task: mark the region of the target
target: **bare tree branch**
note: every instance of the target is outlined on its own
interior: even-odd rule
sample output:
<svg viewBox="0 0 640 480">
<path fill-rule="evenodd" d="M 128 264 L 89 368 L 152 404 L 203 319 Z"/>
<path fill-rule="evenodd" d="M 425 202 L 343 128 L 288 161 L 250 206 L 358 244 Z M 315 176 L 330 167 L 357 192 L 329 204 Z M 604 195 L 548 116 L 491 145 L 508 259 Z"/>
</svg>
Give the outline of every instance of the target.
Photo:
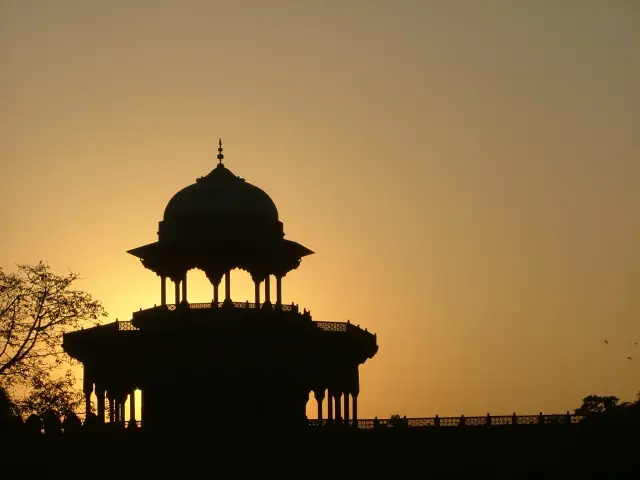
<svg viewBox="0 0 640 480">
<path fill-rule="evenodd" d="M 65 360 L 61 347 L 62 335 L 66 332 L 79 328 L 87 323 L 98 324 L 100 318 L 107 315 L 99 301 L 93 299 L 90 294 L 80 290 L 74 290 L 73 285 L 81 278 L 75 273 L 71 272 L 61 276 L 52 272 L 47 264 L 41 262 L 35 265 L 19 264 L 16 273 L 7 274 L 0 267 L 0 382 L 10 385 L 27 382 L 36 375 L 41 375 L 52 363 L 57 365 Z"/>
</svg>

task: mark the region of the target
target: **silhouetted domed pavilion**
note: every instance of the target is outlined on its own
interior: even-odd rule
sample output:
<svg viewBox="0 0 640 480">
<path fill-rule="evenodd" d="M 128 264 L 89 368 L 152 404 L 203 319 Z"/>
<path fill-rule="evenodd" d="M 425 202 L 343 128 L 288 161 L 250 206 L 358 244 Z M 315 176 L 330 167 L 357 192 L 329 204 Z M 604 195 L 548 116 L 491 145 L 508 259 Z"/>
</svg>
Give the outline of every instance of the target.
<svg viewBox="0 0 640 480">
<path fill-rule="evenodd" d="M 128 251 L 161 278 L 160 305 L 134 313 L 131 321 L 113 323 L 70 333 L 64 336 L 63 350 L 84 364 L 84 388 L 88 410 L 92 393 L 97 393 L 98 421 L 105 421 L 105 397 L 109 399 L 109 422 L 124 423 L 126 398 L 130 398 L 130 418 L 135 419 L 134 389 L 141 389 L 143 427 L 153 429 L 188 427 L 193 428 L 291 427 L 306 424 L 306 404 L 312 390 L 318 403 L 318 418 L 323 419 L 323 399 L 328 391 L 327 421 L 357 420 L 357 402 L 359 391 L 359 366 L 377 353 L 376 336 L 348 322 L 313 321 L 310 312 L 282 302 L 282 279 L 313 251 L 286 238 L 276 205 L 264 191 L 233 174 L 223 163 L 222 145 L 220 141 L 217 166 L 208 174 L 175 194 L 166 206 L 158 232 L 158 241 Z M 202 270 L 212 284 L 212 301 L 208 303 L 188 303 L 187 272 L 195 268 Z M 250 273 L 255 285 L 255 303 L 234 302 L 231 297 L 231 271 L 239 268 Z M 167 278 L 174 283 L 174 304 L 167 304 Z M 225 278 L 225 299 L 219 302 L 219 286 Z M 271 276 L 276 280 L 275 304 L 271 300 Z"/>
</svg>

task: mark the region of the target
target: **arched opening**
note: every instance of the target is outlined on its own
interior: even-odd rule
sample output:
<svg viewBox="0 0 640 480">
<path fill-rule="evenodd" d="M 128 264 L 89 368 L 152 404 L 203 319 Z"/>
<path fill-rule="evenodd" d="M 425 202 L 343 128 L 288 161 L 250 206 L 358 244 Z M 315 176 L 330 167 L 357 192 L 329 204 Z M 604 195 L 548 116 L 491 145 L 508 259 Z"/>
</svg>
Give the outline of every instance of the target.
<svg viewBox="0 0 640 480">
<path fill-rule="evenodd" d="M 141 392 L 139 389 L 135 389 L 133 393 L 134 395 L 134 408 L 135 420 L 139 422 L 142 418 L 141 413 Z M 131 401 L 130 396 L 127 397 L 125 404 L 125 418 L 126 422 L 131 422 L 131 417 L 130 411 Z"/>
<path fill-rule="evenodd" d="M 308 396 L 308 400 L 306 404 L 306 409 L 305 407 L 307 419 L 317 419 L 318 413 L 318 404 L 315 397 L 313 390 L 311 390 Z"/>
<path fill-rule="evenodd" d="M 247 271 L 236 268 L 231 271 L 230 299 L 235 302 L 248 302 L 253 303 L 255 298 L 255 292 L 254 283 L 250 275 Z"/>
<path fill-rule="evenodd" d="M 203 271 L 199 269 L 192 269 L 187 272 L 188 284 L 188 299 L 189 303 L 208 303 L 212 302 L 213 296 L 213 286 Z"/>
</svg>

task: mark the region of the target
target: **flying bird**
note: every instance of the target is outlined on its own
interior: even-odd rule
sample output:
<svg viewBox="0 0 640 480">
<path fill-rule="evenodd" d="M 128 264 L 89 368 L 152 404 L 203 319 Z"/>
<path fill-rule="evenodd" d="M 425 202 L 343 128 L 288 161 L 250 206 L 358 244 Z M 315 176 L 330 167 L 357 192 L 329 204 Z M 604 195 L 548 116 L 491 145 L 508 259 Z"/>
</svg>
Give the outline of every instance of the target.
<svg viewBox="0 0 640 480">
<path fill-rule="evenodd" d="M 603 341 L 605 342 L 603 343 L 608 344 L 608 341 L 606 340 Z"/>
<path fill-rule="evenodd" d="M 628 360 L 632 360 L 632 357 L 628 356 L 627 358 Z"/>
</svg>

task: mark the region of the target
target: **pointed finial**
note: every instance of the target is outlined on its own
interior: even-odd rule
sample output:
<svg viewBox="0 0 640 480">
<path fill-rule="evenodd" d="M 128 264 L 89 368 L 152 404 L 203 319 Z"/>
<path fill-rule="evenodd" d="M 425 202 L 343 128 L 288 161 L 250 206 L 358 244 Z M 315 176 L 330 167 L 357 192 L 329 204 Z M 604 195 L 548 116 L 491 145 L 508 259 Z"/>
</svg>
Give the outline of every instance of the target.
<svg viewBox="0 0 640 480">
<path fill-rule="evenodd" d="M 218 159 L 220 164 L 221 164 L 224 157 L 223 153 L 223 150 L 221 138 L 219 138 L 219 143 L 217 159 Z"/>
</svg>

